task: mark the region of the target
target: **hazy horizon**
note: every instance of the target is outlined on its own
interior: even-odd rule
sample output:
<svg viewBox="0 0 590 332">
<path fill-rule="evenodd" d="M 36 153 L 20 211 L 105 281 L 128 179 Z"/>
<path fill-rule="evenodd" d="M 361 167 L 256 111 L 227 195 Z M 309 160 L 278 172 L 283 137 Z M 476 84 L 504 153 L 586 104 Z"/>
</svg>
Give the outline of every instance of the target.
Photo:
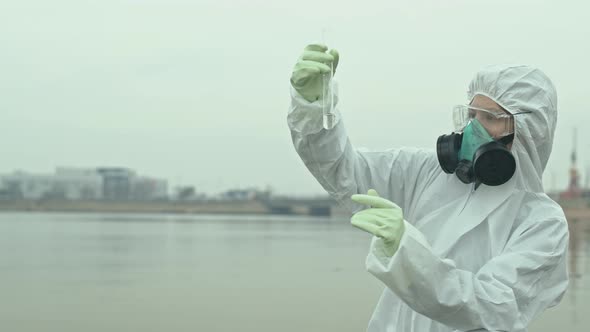
<svg viewBox="0 0 590 332">
<path fill-rule="evenodd" d="M 10 173 L 16 169 L 50 174 L 58 166 L 86 167 L 109 166 L 129 167 L 144 175 L 169 179 L 170 189 L 177 185 L 194 185 L 197 191 L 214 194 L 228 189 L 269 186 L 279 194 L 308 195 L 323 194 L 323 190 L 304 166 L 292 146 L 286 120 L 289 103 L 289 78 L 293 65 L 306 44 L 322 41 L 322 30 L 326 28 L 326 43 L 342 54 L 336 77 L 340 87 L 340 110 L 354 146 L 378 149 L 406 146 L 433 148 L 439 135 L 451 132 L 451 106 L 465 102 L 468 82 L 480 67 L 495 63 L 523 63 L 539 67 L 553 80 L 558 92 L 558 122 L 553 151 L 544 178 L 546 191 L 566 188 L 572 148 L 572 129 L 578 126 L 578 162 L 584 186 L 590 165 L 589 134 L 583 127 L 590 119 L 586 105 L 588 66 L 590 24 L 586 19 L 590 4 L 580 1 L 545 2 L 533 1 L 392 1 L 378 0 L 359 3 L 301 1 L 289 2 L 210 0 L 113 0 L 91 1 L 57 0 L 51 2 L 23 0 L 0 4 L 0 67 L 2 154 L 1 174 Z"/>
</svg>

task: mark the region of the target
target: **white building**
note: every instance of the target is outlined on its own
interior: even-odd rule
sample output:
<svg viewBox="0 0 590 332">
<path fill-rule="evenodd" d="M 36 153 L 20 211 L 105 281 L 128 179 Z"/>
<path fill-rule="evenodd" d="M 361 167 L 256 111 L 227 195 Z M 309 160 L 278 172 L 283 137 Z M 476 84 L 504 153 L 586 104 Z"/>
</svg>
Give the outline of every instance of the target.
<svg viewBox="0 0 590 332">
<path fill-rule="evenodd" d="M 33 174 L 21 171 L 17 171 L 11 174 L 0 176 L 0 181 L 4 188 L 10 188 L 16 195 L 26 199 L 58 198 L 63 199 L 102 199 L 103 178 L 98 174 L 87 171 L 89 170 L 58 168 L 55 174 Z"/>
<path fill-rule="evenodd" d="M 95 169 L 74 168 L 57 167 L 54 177 L 58 187 L 63 189 L 66 199 L 99 199 L 103 198 L 103 177 L 98 174 Z"/>
<path fill-rule="evenodd" d="M 0 186 L 1 196 L 34 200 L 48 198 L 78 200 L 92 200 L 96 199 L 117 200 L 155 200 L 168 198 L 168 185 L 166 180 L 147 177 L 137 175 L 135 171 L 124 168 L 78 168 L 58 167 L 54 174 L 36 174 L 20 171 L 7 175 L 0 175 Z"/>
<path fill-rule="evenodd" d="M 139 200 L 153 200 L 164 199 L 168 198 L 168 185 L 166 180 L 158 179 L 147 177 L 134 177 L 132 184 L 132 194 L 134 199 Z"/>
</svg>

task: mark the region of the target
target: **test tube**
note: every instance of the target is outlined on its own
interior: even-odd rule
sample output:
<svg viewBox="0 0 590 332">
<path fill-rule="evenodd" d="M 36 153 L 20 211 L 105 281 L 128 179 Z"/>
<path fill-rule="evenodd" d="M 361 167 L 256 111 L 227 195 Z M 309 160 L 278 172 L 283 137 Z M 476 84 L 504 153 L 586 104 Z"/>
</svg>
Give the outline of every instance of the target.
<svg viewBox="0 0 590 332">
<path fill-rule="evenodd" d="M 334 98 L 333 81 L 332 83 L 333 75 L 333 62 L 330 65 L 330 72 L 323 75 L 323 91 L 324 93 L 322 102 L 323 120 L 323 127 L 327 130 L 331 130 L 334 126 L 335 119 L 334 108 Z"/>
<path fill-rule="evenodd" d="M 327 130 L 331 130 L 334 126 L 335 121 L 334 106 L 333 74 L 334 73 L 333 62 L 330 65 L 330 71 L 328 74 L 324 74 L 322 78 L 323 90 L 322 106 L 323 116 L 323 127 Z M 324 45 L 327 45 L 326 40 L 326 30 L 325 26 L 322 30 L 322 41 Z"/>
</svg>

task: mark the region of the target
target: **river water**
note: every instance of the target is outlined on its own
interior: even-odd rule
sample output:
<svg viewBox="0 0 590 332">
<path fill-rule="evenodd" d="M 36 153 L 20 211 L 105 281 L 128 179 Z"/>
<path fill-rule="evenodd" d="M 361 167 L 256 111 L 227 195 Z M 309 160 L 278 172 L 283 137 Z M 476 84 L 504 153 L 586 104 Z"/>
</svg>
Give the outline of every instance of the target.
<svg viewBox="0 0 590 332">
<path fill-rule="evenodd" d="M 351 227 L 346 219 L 266 216 L 192 216 L 170 215 L 1 213 L 0 218 L 0 331 L 88 332 L 121 331 L 222 331 L 263 332 L 336 331 L 343 332 L 364 331 L 383 286 L 364 270 L 364 261 L 370 239 L 368 235 Z M 570 251 L 570 289 L 560 305 L 544 313 L 531 327 L 532 332 L 557 331 L 587 331 L 590 318 L 590 221 L 572 221 Z"/>
</svg>

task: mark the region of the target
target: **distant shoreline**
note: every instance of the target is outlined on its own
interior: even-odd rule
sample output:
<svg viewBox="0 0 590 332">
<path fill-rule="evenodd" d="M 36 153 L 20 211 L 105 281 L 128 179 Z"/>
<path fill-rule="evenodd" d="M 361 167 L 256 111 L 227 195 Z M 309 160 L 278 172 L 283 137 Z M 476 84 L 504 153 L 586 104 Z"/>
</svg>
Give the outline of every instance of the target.
<svg viewBox="0 0 590 332">
<path fill-rule="evenodd" d="M 238 201 L 116 201 L 94 200 L 0 200 L 0 212 L 12 211 L 17 212 L 84 212 L 109 213 L 143 213 L 166 214 L 230 214 L 269 215 L 273 214 L 284 215 L 309 215 L 316 216 L 347 215 L 345 211 L 334 204 L 324 204 L 318 209 L 309 205 L 302 204 L 295 200 L 279 203 L 279 205 L 266 203 L 258 200 Z"/>
<path fill-rule="evenodd" d="M 77 212 L 100 213 L 142 213 L 165 214 L 212 214 L 269 215 L 273 214 L 286 215 L 317 215 L 304 206 L 299 206 L 295 203 L 286 210 L 278 210 L 261 201 L 254 200 L 244 201 L 115 201 L 93 200 L 0 200 L 0 212 Z M 590 220 L 590 207 L 579 205 L 562 204 L 563 209 L 568 221 L 579 220 Z M 320 214 L 324 216 L 337 215 L 343 216 L 349 214 L 343 209 L 335 205 L 328 210 Z"/>
<path fill-rule="evenodd" d="M 0 211 L 56 212 L 93 212 L 116 213 L 156 213 L 197 214 L 269 214 L 269 209 L 263 204 L 257 201 L 213 202 L 193 202 L 171 201 L 110 201 L 88 200 L 83 201 L 63 200 L 14 200 L 12 201 L 0 201 Z"/>
</svg>

